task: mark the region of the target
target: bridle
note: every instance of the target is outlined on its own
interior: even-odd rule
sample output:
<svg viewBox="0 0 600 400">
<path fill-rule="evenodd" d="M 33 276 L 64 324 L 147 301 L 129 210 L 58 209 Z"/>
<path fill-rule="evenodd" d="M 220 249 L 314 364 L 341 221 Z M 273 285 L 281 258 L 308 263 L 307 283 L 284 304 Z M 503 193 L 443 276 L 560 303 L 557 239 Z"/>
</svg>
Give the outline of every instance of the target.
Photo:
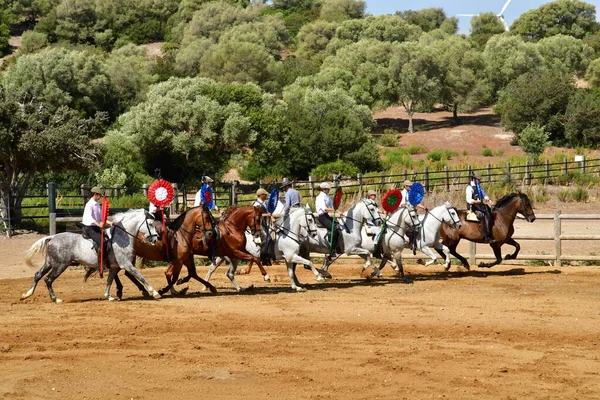
<svg viewBox="0 0 600 400">
<path fill-rule="evenodd" d="M 375 221 L 384 221 L 378 213 L 376 218 L 373 213 L 369 207 L 371 205 L 375 205 L 374 201 L 370 199 L 363 199 L 359 202 L 362 202 L 365 206 L 371 217 L 371 219 L 375 224 Z M 343 224 L 347 232 L 349 229 L 346 224 L 347 219 L 355 222 L 364 223 L 364 219 L 356 219 L 348 216 L 347 212 L 346 214 L 342 215 L 342 217 L 344 220 Z"/>
</svg>

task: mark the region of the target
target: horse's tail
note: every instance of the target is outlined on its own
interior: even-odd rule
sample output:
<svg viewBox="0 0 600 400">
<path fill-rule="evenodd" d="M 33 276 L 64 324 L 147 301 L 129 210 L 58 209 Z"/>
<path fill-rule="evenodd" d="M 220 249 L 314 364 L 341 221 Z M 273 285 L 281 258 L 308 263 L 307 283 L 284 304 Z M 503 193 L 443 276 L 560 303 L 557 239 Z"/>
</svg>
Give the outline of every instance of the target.
<svg viewBox="0 0 600 400">
<path fill-rule="evenodd" d="M 40 251 L 45 254 L 49 241 L 55 236 L 46 236 L 36 241 L 25 253 L 25 258 L 26 264 L 30 267 L 34 269 L 36 268 L 32 261 L 33 256 Z"/>
</svg>

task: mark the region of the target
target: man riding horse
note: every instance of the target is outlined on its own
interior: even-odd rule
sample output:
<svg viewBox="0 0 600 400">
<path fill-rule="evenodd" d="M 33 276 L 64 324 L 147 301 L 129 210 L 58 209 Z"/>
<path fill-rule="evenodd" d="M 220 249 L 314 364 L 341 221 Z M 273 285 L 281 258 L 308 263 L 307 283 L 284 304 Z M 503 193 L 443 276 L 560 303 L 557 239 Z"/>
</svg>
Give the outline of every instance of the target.
<svg viewBox="0 0 600 400">
<path fill-rule="evenodd" d="M 486 243 L 494 243 L 493 230 L 494 221 L 492 215 L 492 211 L 489 205 L 485 203 L 494 204 L 480 186 L 481 176 L 478 171 L 474 171 L 471 176 L 471 180 L 466 189 L 466 194 L 467 210 L 475 213 L 478 220 L 482 222 L 485 240 Z M 467 219 L 473 222 L 475 222 L 468 218 Z"/>
</svg>

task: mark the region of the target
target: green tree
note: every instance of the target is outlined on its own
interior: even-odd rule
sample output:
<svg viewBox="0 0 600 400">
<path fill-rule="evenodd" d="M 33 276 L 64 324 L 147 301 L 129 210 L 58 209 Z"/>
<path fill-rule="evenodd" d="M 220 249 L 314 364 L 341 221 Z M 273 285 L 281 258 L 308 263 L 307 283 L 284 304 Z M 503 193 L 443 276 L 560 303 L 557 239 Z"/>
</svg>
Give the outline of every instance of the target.
<svg viewBox="0 0 600 400">
<path fill-rule="evenodd" d="M 0 20 L 0 57 L 1 57 L 9 53 L 10 47 L 9 43 L 10 33 L 8 26 L 4 23 L 3 23 L 1 17 Z"/>
<path fill-rule="evenodd" d="M 197 38 L 188 43 L 177 52 L 175 60 L 175 70 L 179 76 L 196 77 L 200 72 L 201 61 L 205 54 L 207 54 L 209 50 L 212 50 L 214 43 L 211 39 L 205 38 Z"/>
<path fill-rule="evenodd" d="M 593 60 L 589 65 L 585 77 L 589 84 L 591 88 L 598 89 L 600 88 L 600 58 Z"/>
<path fill-rule="evenodd" d="M 416 10 L 396 11 L 396 14 L 409 23 L 420 27 L 425 32 L 429 32 L 441 28 L 446 24 L 452 25 L 459 22 L 456 18 L 447 18 L 446 14 L 442 8 L 423 8 L 425 9 Z M 455 30 L 448 33 L 455 33 Z M 452 20 L 449 23 L 448 20 Z"/>
<path fill-rule="evenodd" d="M 397 103 L 403 106 L 408 113 L 409 121 L 409 133 L 414 133 L 413 120 L 415 109 L 431 107 L 439 97 L 441 89 L 442 72 L 436 57 L 435 50 L 429 46 L 423 46 L 417 43 L 404 43 L 399 45 L 393 54 L 390 63 L 390 78 L 395 91 L 394 95 Z"/>
<path fill-rule="evenodd" d="M 321 59 L 325 58 L 325 51 L 330 41 L 335 35 L 338 24 L 334 22 L 329 22 L 321 20 L 318 20 L 311 23 L 304 25 L 299 32 L 297 39 L 298 43 L 298 48 L 296 54 L 299 58 L 306 59 L 312 59 L 317 57 Z"/>
<path fill-rule="evenodd" d="M 520 134 L 519 136 L 518 143 L 525 153 L 527 153 L 533 163 L 537 163 L 539 161 L 539 157 L 549 145 L 548 138 L 549 140 L 549 133 L 545 131 L 544 127 L 534 123 L 526 126 Z"/>
<path fill-rule="evenodd" d="M 237 25 L 226 31 L 220 38 L 219 43 L 234 42 L 244 42 L 256 44 L 267 49 L 274 58 L 280 59 L 280 53 L 289 43 L 290 39 L 284 22 L 280 15 L 271 16 L 267 15 L 259 21 L 254 21 Z"/>
<path fill-rule="evenodd" d="M 545 127 L 545 131 L 550 134 L 550 139 L 556 143 L 562 142 L 564 137 L 564 118 L 570 95 L 575 89 L 571 75 L 566 73 L 562 70 L 545 70 L 541 69 L 524 74 L 511 83 L 507 87 L 501 94 L 495 110 L 501 115 L 501 123 L 504 129 L 515 132 L 517 143 L 522 132 L 530 123 Z"/>
<path fill-rule="evenodd" d="M 489 39 L 495 35 L 500 34 L 505 32 L 505 28 L 503 24 L 493 12 L 487 12 L 475 16 L 471 18 L 470 37 L 474 43 L 481 48 L 484 48 Z"/>
<path fill-rule="evenodd" d="M 98 150 L 95 145 L 91 144 L 90 138 L 99 136 L 105 118 L 101 113 L 90 119 L 81 118 L 78 112 L 63 106 L 51 111 L 49 107 L 42 107 L 39 102 L 20 103 L 4 88 L 0 88 L 0 161 L 0 201 L 4 207 L 9 206 L 12 218 L 20 218 L 22 199 L 36 172 L 59 171 L 70 169 L 85 169 L 95 162 Z"/>
<path fill-rule="evenodd" d="M 105 162 L 118 165 L 126 169 L 141 165 L 144 171 L 151 174 L 155 168 L 160 168 L 164 177 L 174 181 L 182 181 L 197 180 L 204 172 L 218 176 L 224 172 L 231 154 L 238 153 L 240 148 L 251 144 L 256 139 L 256 133 L 252 128 L 250 118 L 243 115 L 243 106 L 232 101 L 225 105 L 201 93 L 212 89 L 214 82 L 202 79 L 173 79 L 154 85 L 149 90 L 145 101 L 133 107 L 119 118 L 117 128 L 107 133 L 105 140 L 108 150 Z"/>
<path fill-rule="evenodd" d="M 342 90 L 338 89 L 328 90 L 294 87 L 289 87 L 284 92 L 283 99 L 287 105 L 286 117 L 288 121 L 289 132 L 284 153 L 292 175 L 306 177 L 310 170 L 316 166 L 343 158 L 347 155 L 359 150 L 369 139 L 368 133 L 373 125 L 372 112 L 365 106 L 357 105 L 355 101 Z"/>
<path fill-rule="evenodd" d="M 600 137 L 600 97 L 597 92 L 583 89 L 577 89 L 569 101 L 566 113 L 565 122 L 565 137 L 567 144 L 573 147 L 577 147 L 581 146 L 599 149 Z"/>
<path fill-rule="evenodd" d="M 558 0 L 543 5 L 520 15 L 513 23 L 510 29 L 513 34 L 517 34 L 531 40 L 537 40 L 559 34 L 572 36 L 580 39 L 598 30 L 598 26 L 595 16 L 595 6 L 585 2 L 577 0 Z"/>
<path fill-rule="evenodd" d="M 19 50 L 22 54 L 27 54 L 32 53 L 41 49 L 48 45 L 48 39 L 46 34 L 33 31 L 25 31 L 22 36 L 21 43 Z"/>
<path fill-rule="evenodd" d="M 335 21 L 339 22 L 350 19 L 358 19 L 363 17 L 366 6 L 366 2 L 363 0 L 323 0 L 322 3 L 320 16 L 323 20 L 330 21 Z"/>
<path fill-rule="evenodd" d="M 538 51 L 544 60 L 544 64 L 550 68 L 564 68 L 569 72 L 581 75 L 585 72 L 594 53 L 593 49 L 585 44 L 579 39 L 565 35 L 559 34 L 554 36 L 541 39 L 538 43 Z"/>
<path fill-rule="evenodd" d="M 447 36 L 442 40 L 434 41 L 431 45 L 436 51 L 442 71 L 441 84 L 441 98 L 444 103 L 453 113 L 453 119 L 458 120 L 458 110 L 471 111 L 489 101 L 490 95 L 490 90 L 484 78 L 485 65 L 482 53 L 474 49 L 471 43 L 465 38 L 456 35 Z"/>
<path fill-rule="evenodd" d="M 487 43 L 483 55 L 486 66 L 486 75 L 492 87 L 492 94 L 495 96 L 498 90 L 502 89 L 509 83 L 520 76 L 539 67 L 544 62 L 534 43 L 526 43 L 518 36 L 512 36 L 508 34 L 493 36 Z"/>
</svg>

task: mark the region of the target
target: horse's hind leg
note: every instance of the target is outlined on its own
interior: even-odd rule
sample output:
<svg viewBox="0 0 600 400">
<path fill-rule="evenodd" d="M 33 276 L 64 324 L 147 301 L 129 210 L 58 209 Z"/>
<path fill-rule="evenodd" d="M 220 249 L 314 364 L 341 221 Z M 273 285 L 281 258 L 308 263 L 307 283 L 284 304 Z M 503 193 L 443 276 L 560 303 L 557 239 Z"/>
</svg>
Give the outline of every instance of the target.
<svg viewBox="0 0 600 400">
<path fill-rule="evenodd" d="M 506 255 L 504 259 L 508 260 L 516 259 L 517 256 L 520 251 L 520 247 L 519 243 L 514 240 L 513 238 L 510 238 L 506 240 L 505 243 L 513 246 L 514 248 L 515 246 L 515 252 L 511 254 Z"/>
<path fill-rule="evenodd" d="M 230 260 L 230 266 L 228 270 L 227 275 L 230 280 L 238 292 L 241 292 L 252 288 L 253 286 L 254 285 L 249 285 L 251 286 L 245 288 L 240 286 L 235 279 L 235 274 L 238 260 Z"/>
<path fill-rule="evenodd" d="M 492 248 L 496 257 L 496 261 L 489 263 L 483 263 L 483 262 L 478 265 L 479 268 L 490 268 L 502 262 L 501 250 L 501 246 L 496 243 L 490 245 Z"/>
<path fill-rule="evenodd" d="M 120 263 L 121 268 L 131 273 L 136 279 L 142 283 L 148 292 L 152 294 L 155 299 L 160 298 L 161 295 L 151 286 L 145 278 L 135 267 L 131 262 L 127 261 Z"/>
<path fill-rule="evenodd" d="M 52 268 L 52 267 L 47 261 L 34 275 L 33 281 L 32 285 L 28 291 L 21 296 L 21 300 L 23 300 L 29 297 L 33 294 L 40 279 L 44 277 Z"/>
<path fill-rule="evenodd" d="M 130 279 L 130 280 L 140 291 L 145 298 L 151 298 L 150 294 L 146 289 L 143 284 L 140 283 L 129 271 L 125 271 L 125 276 Z M 118 275 L 115 277 L 115 281 L 117 285 L 119 284 Z M 122 296 L 122 291 L 120 295 L 119 296 L 119 291 L 117 291 L 117 295 L 120 299 Z"/>
<path fill-rule="evenodd" d="M 52 301 L 60 304 L 63 300 L 58 299 L 54 293 L 52 286 L 53 281 L 56 279 L 67 269 L 68 265 L 56 267 L 55 265 L 45 279 L 49 294 Z"/>
<path fill-rule="evenodd" d="M 117 285 L 117 292 L 119 292 L 119 288 L 122 291 L 123 286 L 120 280 L 117 275 L 119 270 L 118 268 L 111 268 L 110 272 L 107 278 L 107 282 L 104 294 L 104 297 L 110 301 L 112 301 L 117 300 L 111 296 L 110 295 L 110 289 L 112 285 L 113 281 L 115 281 Z M 120 298 L 117 293 L 118 298 L 119 297 L 120 300 Z"/>
<path fill-rule="evenodd" d="M 451 254 L 460 261 L 465 269 L 470 270 L 470 265 L 466 259 L 458 253 L 457 253 L 456 249 L 457 245 L 455 244 L 453 245 L 448 247 L 450 254 Z"/>
<path fill-rule="evenodd" d="M 437 252 L 445 261 L 445 262 L 444 266 L 446 271 L 449 271 L 451 264 L 451 260 L 449 254 L 447 255 L 444 251 L 444 249 L 449 253 L 449 249 L 440 243 L 435 243 L 437 244 L 433 247 Z"/>
</svg>

